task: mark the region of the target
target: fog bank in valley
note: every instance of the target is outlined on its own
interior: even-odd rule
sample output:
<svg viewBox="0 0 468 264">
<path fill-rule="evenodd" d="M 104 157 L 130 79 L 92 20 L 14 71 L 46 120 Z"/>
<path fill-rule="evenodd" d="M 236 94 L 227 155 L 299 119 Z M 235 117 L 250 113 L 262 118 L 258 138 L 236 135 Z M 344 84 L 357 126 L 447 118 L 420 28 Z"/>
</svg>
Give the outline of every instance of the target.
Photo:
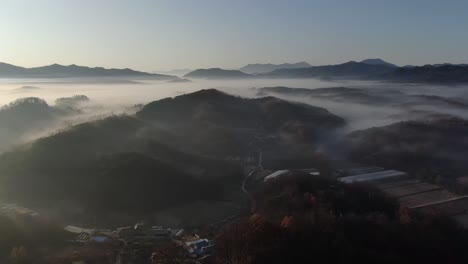
<svg viewBox="0 0 468 264">
<path fill-rule="evenodd" d="M 29 80 L 13 79 L 0 79 L 0 105 L 6 105 L 20 98 L 37 97 L 45 100 L 50 106 L 54 106 L 56 98 L 84 95 L 90 98 L 90 102 L 80 106 L 79 113 L 58 118 L 52 122 L 21 134 L 14 140 L 4 137 L 0 138 L 0 150 L 5 150 L 5 146 L 23 143 L 29 140 L 49 134 L 58 129 L 62 129 L 70 125 L 102 118 L 110 115 L 135 112 L 139 105 L 164 98 L 193 92 L 201 89 L 214 88 L 235 95 L 246 97 L 274 96 L 283 99 L 305 103 L 325 108 L 331 112 L 346 119 L 347 123 L 345 132 L 376 126 L 381 126 L 404 120 L 418 119 L 441 115 L 453 115 L 468 119 L 468 90 L 465 86 L 440 86 L 434 85 L 394 83 L 386 83 L 363 81 L 329 81 L 314 79 L 261 79 L 239 80 L 195 80 L 191 82 L 173 83 L 162 81 L 134 80 L 130 81 L 126 80 L 54 79 Z M 345 94 L 311 96 L 291 93 L 265 92 L 260 88 L 277 86 L 312 89 L 335 87 L 356 88 L 366 95 L 368 101 L 348 99 Z"/>
</svg>

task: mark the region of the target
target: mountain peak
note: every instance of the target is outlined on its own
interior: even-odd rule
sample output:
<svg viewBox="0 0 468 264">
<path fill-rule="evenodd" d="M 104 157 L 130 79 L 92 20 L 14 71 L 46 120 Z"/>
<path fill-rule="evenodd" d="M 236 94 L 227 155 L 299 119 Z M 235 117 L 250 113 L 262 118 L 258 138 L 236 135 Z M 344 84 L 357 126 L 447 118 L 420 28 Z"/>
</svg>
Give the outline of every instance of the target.
<svg viewBox="0 0 468 264">
<path fill-rule="evenodd" d="M 359 63 L 362 63 L 372 65 L 383 65 L 393 67 L 398 67 L 395 65 L 390 63 L 383 60 L 379 58 L 371 58 L 363 60 Z"/>
</svg>

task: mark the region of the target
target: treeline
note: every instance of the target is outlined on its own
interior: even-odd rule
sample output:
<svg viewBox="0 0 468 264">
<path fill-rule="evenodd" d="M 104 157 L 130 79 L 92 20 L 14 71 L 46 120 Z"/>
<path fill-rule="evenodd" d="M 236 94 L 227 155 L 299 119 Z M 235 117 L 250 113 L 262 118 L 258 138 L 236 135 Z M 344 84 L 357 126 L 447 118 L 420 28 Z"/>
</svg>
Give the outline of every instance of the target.
<svg viewBox="0 0 468 264">
<path fill-rule="evenodd" d="M 50 254 L 64 247 L 64 243 L 68 236 L 58 225 L 43 220 L 33 219 L 26 217 L 22 217 L 10 218 L 0 214 L 0 263 L 11 264 L 42 264 L 49 263 L 48 261 Z"/>
<path fill-rule="evenodd" d="M 451 220 L 442 216 L 430 216 L 416 215 L 404 210 L 400 210 L 396 202 L 386 197 L 377 190 L 364 186 L 345 186 L 331 180 L 314 178 L 309 175 L 297 175 L 270 182 L 257 196 L 257 213 L 227 226 L 216 241 L 217 248 L 213 263 L 388 263 L 467 263 L 468 253 L 463 247 L 468 241 L 468 233 Z"/>
<path fill-rule="evenodd" d="M 371 164 L 389 168 L 402 170 L 408 172 L 417 177 L 450 186 L 455 178 L 468 175 L 468 163 L 466 158 L 468 154 L 468 121 L 457 118 L 449 118 L 430 121 L 412 121 L 402 122 L 383 127 L 373 128 L 352 133 L 347 137 L 348 157 L 352 160 L 366 164 Z"/>
<path fill-rule="evenodd" d="M 17 201 L 36 208 L 41 208 L 46 204 L 50 204 L 49 209 L 62 203 L 86 209 L 82 214 L 89 213 L 93 215 L 108 212 L 144 213 L 163 209 L 197 200 L 223 200 L 227 189 L 235 184 L 236 188 L 243 175 L 240 165 L 183 152 L 156 139 L 164 133 L 137 119 L 127 116 L 118 116 L 99 121 L 79 125 L 50 137 L 40 139 L 27 146 L 0 156 L 0 196 L 7 201 Z"/>
</svg>

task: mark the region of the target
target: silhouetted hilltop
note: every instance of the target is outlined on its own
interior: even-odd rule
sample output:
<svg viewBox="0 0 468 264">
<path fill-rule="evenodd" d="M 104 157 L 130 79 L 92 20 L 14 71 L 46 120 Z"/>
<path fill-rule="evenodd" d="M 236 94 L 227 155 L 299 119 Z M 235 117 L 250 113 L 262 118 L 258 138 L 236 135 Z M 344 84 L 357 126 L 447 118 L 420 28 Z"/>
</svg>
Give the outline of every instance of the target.
<svg viewBox="0 0 468 264">
<path fill-rule="evenodd" d="M 12 125 L 13 122 L 19 125 L 22 123 L 26 124 L 32 122 L 41 120 L 49 118 L 55 111 L 42 99 L 33 97 L 27 98 L 22 98 L 0 108 L 0 115 L 2 126 L 7 126 Z"/>
<path fill-rule="evenodd" d="M 240 130 L 250 133 L 257 130 L 266 133 L 282 135 L 290 133 L 292 138 L 310 140 L 315 140 L 313 135 L 324 129 L 335 128 L 343 124 L 343 120 L 324 109 L 308 105 L 289 102 L 272 97 L 268 97 L 257 99 L 248 99 L 232 96 L 213 89 L 199 91 L 194 93 L 161 100 L 148 104 L 136 115 L 140 118 L 154 122 L 162 122 L 169 125 L 193 126 L 196 131 L 205 132 L 211 127 L 226 130 L 227 133 L 235 133 Z M 184 129 L 181 131 L 190 131 Z"/>
<path fill-rule="evenodd" d="M 292 63 L 274 64 L 249 64 L 239 69 L 241 71 L 245 73 L 251 74 L 255 74 L 266 73 L 279 69 L 285 69 L 304 68 L 311 67 L 311 65 L 305 62 L 300 62 L 296 63 Z"/>
<path fill-rule="evenodd" d="M 30 68 L 25 68 L 3 63 L 0 63 L 0 77 L 33 78 L 54 78 L 77 77 L 140 77 L 169 80 L 178 78 L 173 76 L 147 73 L 126 68 L 127 69 L 108 69 L 100 67 L 93 67 L 95 68 L 73 65 L 66 66 L 57 64 L 46 66 Z"/>
<path fill-rule="evenodd" d="M 184 74 L 184 78 L 189 78 L 210 79 L 236 79 L 249 78 L 252 76 L 238 70 L 226 70 L 218 68 L 212 68 L 210 69 L 198 69 L 189 73 L 185 75 Z"/>
<path fill-rule="evenodd" d="M 19 99 L 7 105 L 0 108 L 0 150 L 7 145 L 15 141 L 16 138 L 32 130 L 39 130 L 52 124 L 57 118 L 62 117 L 67 113 L 60 110 L 49 106 L 44 100 L 32 97 L 30 98 L 25 98 Z"/>
<path fill-rule="evenodd" d="M 90 100 L 87 96 L 83 95 L 75 95 L 71 97 L 64 97 L 56 99 L 55 102 L 56 106 L 61 107 L 74 107 L 80 103 L 89 102 Z"/>
<path fill-rule="evenodd" d="M 36 136 L 47 131 L 50 131 L 66 118 L 71 117 L 82 112 L 79 103 L 88 102 L 90 99 L 83 95 L 67 98 L 61 98 L 57 100 L 55 105 L 51 106 L 46 103 L 43 99 L 32 97 L 22 98 L 0 108 L 0 152 L 16 144 L 23 142 L 32 136 Z"/>
</svg>

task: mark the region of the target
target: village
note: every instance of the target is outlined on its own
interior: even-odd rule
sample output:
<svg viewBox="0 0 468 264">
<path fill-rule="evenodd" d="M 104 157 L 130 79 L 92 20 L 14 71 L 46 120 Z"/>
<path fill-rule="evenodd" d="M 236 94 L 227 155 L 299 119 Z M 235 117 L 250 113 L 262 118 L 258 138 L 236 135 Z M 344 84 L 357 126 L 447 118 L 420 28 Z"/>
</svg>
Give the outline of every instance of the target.
<svg viewBox="0 0 468 264">
<path fill-rule="evenodd" d="M 140 222 L 133 225 L 110 229 L 91 228 L 68 225 L 62 228 L 68 235 L 68 239 L 64 243 L 69 246 L 68 253 L 75 256 L 79 261 L 83 250 L 90 247 L 97 248 L 105 248 L 104 252 L 112 256 L 112 263 L 119 264 L 148 263 L 159 263 L 162 254 L 157 252 L 159 247 L 173 246 L 179 256 L 193 263 L 205 263 L 210 260 L 215 247 L 216 232 L 207 232 L 206 227 L 193 228 L 171 227 L 165 227 L 157 225 L 151 225 Z M 452 217 L 464 228 L 468 228 L 468 196 L 458 194 L 447 190 L 441 186 L 412 177 L 405 172 L 373 166 L 365 166 L 350 163 L 334 167 L 331 177 L 344 184 L 364 184 L 380 190 L 385 194 L 399 201 L 401 211 L 416 211 L 431 214 L 443 214 Z M 242 192 L 247 196 L 251 207 L 251 212 L 254 213 L 254 201 L 250 193 L 260 186 L 298 172 L 305 173 L 313 177 L 325 177 L 316 169 L 292 169 L 272 170 L 264 169 L 261 162 L 256 162 L 254 158 L 244 158 L 250 166 L 246 166 L 246 175 L 241 187 Z M 41 215 L 33 210 L 13 204 L 0 204 L 0 213 L 12 218 L 31 219 L 41 218 Z M 458 190 L 462 193 L 468 185 L 468 177 L 457 178 Z M 219 227 L 241 216 L 239 214 L 220 222 Z M 234 160 L 243 160 L 240 156 Z M 262 156 L 261 150 L 258 156 Z"/>
</svg>

